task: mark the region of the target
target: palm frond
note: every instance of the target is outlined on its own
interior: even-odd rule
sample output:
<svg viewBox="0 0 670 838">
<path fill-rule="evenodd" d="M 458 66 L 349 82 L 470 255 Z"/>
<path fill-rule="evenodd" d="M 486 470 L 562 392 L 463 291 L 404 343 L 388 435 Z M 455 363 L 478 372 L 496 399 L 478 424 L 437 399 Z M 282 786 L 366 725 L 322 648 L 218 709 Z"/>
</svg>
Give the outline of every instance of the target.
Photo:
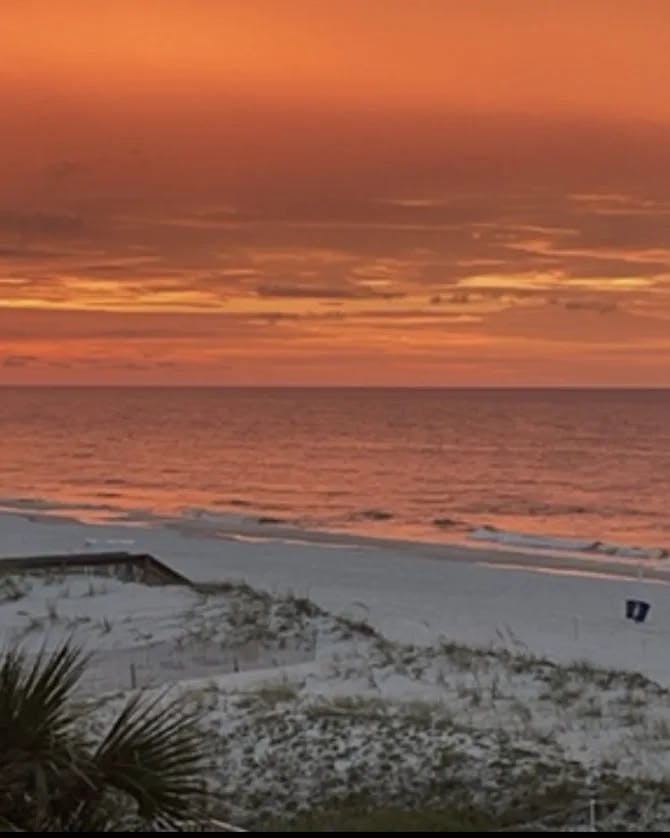
<svg viewBox="0 0 670 838">
<path fill-rule="evenodd" d="M 48 655 L 42 650 L 30 666 L 24 653 L 13 650 L 7 651 L 0 667 L 0 747 L 4 749 L 13 747 L 33 752 L 38 750 L 44 745 L 51 747 L 54 740 L 67 734 L 73 719 L 67 703 L 86 665 L 86 659 L 80 650 L 65 644 Z"/>
<path fill-rule="evenodd" d="M 195 713 L 183 711 L 178 702 L 166 702 L 162 695 L 149 703 L 136 696 L 129 701 L 95 751 L 77 726 L 77 717 L 69 700 L 88 660 L 80 651 L 67 643 L 52 653 L 41 652 L 32 663 L 21 651 L 6 651 L 0 658 L 0 831 L 122 831 L 128 816 L 147 825 L 170 828 L 188 820 L 198 820 L 202 810 L 202 789 L 198 777 L 203 742 L 196 726 Z"/>
<path fill-rule="evenodd" d="M 31 664 L 25 654 L 16 650 L 6 651 L 0 662 L 0 751 L 2 758 L 0 769 L 0 816 L 21 828 L 31 829 L 48 817 L 58 796 L 66 779 L 76 773 L 78 765 L 86 758 L 73 733 L 73 717 L 68 701 L 86 663 L 85 655 L 66 643 L 52 653 L 40 652 Z"/>
<path fill-rule="evenodd" d="M 199 813 L 202 787 L 198 779 L 198 769 L 201 762 L 202 738 L 195 724 L 195 714 L 184 711 L 176 701 L 164 706 L 164 697 L 160 696 L 151 702 L 144 702 L 137 696 L 130 700 L 93 756 L 92 761 L 101 780 L 127 794 L 136 801 L 139 815 L 145 821 L 169 826 Z"/>
</svg>

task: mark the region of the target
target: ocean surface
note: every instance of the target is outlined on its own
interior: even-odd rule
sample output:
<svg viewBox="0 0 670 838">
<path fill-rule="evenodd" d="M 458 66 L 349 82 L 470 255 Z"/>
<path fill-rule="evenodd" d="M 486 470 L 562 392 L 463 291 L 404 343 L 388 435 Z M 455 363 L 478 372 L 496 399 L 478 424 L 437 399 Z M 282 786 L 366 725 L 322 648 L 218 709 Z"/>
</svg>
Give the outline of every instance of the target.
<svg viewBox="0 0 670 838">
<path fill-rule="evenodd" d="M 274 525 L 279 521 L 301 528 L 340 531 L 436 541 L 477 540 L 627 553 L 625 547 L 646 547 L 640 555 L 661 556 L 670 546 L 670 391 L 618 390 L 437 390 L 398 389 L 0 388 L 0 509 L 53 512 L 103 520 L 150 513 L 184 517 L 236 515 Z"/>
</svg>

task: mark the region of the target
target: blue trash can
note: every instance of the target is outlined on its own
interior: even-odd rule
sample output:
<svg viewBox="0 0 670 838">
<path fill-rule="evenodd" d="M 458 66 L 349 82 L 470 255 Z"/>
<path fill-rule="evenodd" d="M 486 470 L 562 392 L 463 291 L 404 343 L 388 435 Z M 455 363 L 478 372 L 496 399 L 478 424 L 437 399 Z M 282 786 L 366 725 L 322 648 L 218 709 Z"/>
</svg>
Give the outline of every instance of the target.
<svg viewBox="0 0 670 838">
<path fill-rule="evenodd" d="M 637 601 L 637 607 L 634 618 L 635 622 L 640 623 L 644 623 L 650 609 L 650 604 L 646 602 L 642 601 Z"/>
</svg>

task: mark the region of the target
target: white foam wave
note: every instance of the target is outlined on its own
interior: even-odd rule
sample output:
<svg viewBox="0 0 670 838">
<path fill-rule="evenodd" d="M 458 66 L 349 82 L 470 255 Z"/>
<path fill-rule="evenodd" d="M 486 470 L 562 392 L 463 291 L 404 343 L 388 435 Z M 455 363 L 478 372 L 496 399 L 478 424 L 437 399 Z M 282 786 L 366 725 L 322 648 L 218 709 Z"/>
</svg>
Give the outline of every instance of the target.
<svg viewBox="0 0 670 838">
<path fill-rule="evenodd" d="M 15 497 L 0 497 L 0 508 L 7 510 L 20 512 L 41 511 L 75 511 L 79 510 L 102 511 L 115 509 L 108 504 L 99 504 L 87 502 L 73 502 L 52 500 L 41 498 Z"/>
<path fill-rule="evenodd" d="M 670 552 L 664 548 L 644 547 L 607 543 L 596 540 L 571 538 L 541 534 L 524 533 L 500 529 L 487 525 L 470 529 L 467 536 L 472 540 L 487 541 L 512 547 L 531 548 L 546 550 L 570 552 L 586 552 L 632 559 L 661 559 L 670 557 Z"/>
</svg>

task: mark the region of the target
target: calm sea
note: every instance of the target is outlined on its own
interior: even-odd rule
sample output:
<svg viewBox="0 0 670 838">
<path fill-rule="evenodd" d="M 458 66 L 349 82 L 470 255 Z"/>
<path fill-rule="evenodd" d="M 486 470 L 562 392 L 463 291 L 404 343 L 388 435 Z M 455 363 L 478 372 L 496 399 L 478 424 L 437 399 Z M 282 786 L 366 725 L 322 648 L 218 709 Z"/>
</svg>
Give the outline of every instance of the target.
<svg viewBox="0 0 670 838">
<path fill-rule="evenodd" d="M 89 507 L 88 513 L 112 517 L 117 510 L 137 509 L 188 516 L 194 508 L 271 516 L 307 527 L 447 540 L 465 528 L 487 525 L 513 531 L 575 537 L 659 547 L 670 547 L 670 391 L 326 389 L 112 389 L 0 388 L 0 505 L 13 508 L 46 507 L 35 499 Z"/>
</svg>

